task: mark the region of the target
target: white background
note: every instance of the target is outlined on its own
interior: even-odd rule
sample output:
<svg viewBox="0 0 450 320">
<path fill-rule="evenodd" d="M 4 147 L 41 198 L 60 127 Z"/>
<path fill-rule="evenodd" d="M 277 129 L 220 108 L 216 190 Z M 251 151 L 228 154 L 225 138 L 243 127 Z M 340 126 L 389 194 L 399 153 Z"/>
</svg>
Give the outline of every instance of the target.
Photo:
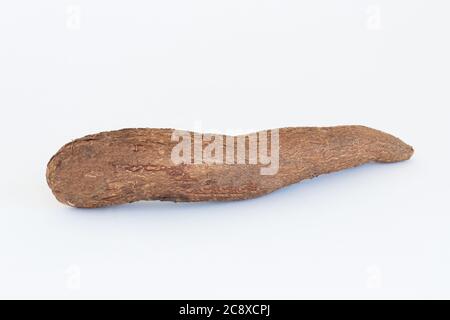
<svg viewBox="0 0 450 320">
<path fill-rule="evenodd" d="M 450 3 L 445 0 L 320 0 L 223 0 L 112 1 L 8 0 L 0 2 L 0 101 L 1 111 L 0 298 L 256 298 L 450 298 L 449 122 L 450 84 Z M 46 185 L 45 172 L 47 161 L 64 143 L 90 133 L 127 127 L 162 127 L 231 133 L 288 126 L 325 126 L 342 124 L 362 124 L 392 133 L 415 147 L 416 153 L 411 161 L 389 165 L 374 164 L 306 181 L 258 199 L 231 203 L 182 204 L 147 202 L 95 210 L 72 209 L 57 202 Z"/>
</svg>

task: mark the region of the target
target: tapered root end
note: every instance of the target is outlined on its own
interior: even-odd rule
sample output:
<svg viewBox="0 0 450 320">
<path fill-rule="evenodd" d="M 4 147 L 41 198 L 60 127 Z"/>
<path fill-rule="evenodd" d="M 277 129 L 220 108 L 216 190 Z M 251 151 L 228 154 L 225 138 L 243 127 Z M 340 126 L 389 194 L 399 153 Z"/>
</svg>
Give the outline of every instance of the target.
<svg viewBox="0 0 450 320">
<path fill-rule="evenodd" d="M 407 144 L 400 139 L 396 137 L 381 131 L 363 127 L 367 130 L 367 135 L 370 136 L 372 143 L 370 147 L 370 151 L 374 156 L 376 162 L 387 163 L 399 162 L 408 160 L 413 156 L 414 152 L 413 147 Z"/>
<path fill-rule="evenodd" d="M 410 146 L 407 144 L 402 142 L 401 144 L 397 144 L 388 148 L 387 147 L 385 151 L 380 152 L 376 160 L 378 162 L 385 163 L 389 163 L 405 161 L 410 159 L 414 153 L 414 149 Z"/>
</svg>

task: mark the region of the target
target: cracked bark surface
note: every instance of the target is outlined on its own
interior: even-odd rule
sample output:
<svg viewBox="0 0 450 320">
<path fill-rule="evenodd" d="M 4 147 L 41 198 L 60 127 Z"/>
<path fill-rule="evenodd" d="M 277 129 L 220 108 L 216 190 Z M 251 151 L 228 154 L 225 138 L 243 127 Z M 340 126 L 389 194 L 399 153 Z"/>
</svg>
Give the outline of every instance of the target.
<svg viewBox="0 0 450 320">
<path fill-rule="evenodd" d="M 61 202 L 74 207 L 91 208 L 122 204 L 142 200 L 197 201 L 211 201 L 240 200 L 258 197 L 288 185 L 323 174 L 358 166 L 370 162 L 378 162 L 387 163 L 407 160 L 413 155 L 413 148 L 392 135 L 363 126 L 338 126 L 336 127 L 308 127 L 300 128 L 292 127 L 279 129 L 279 169 L 275 175 L 261 175 L 260 169 L 266 165 L 248 163 L 249 157 L 247 152 L 245 164 L 174 164 L 171 158 L 171 152 L 178 142 L 171 140 L 173 129 L 153 129 L 147 128 L 118 130 L 89 135 L 64 145 L 48 162 L 46 175 L 48 184 L 56 198 Z M 223 153 L 226 154 L 225 138 L 223 144 Z M 210 143 L 205 141 L 202 147 L 206 147 Z"/>
</svg>

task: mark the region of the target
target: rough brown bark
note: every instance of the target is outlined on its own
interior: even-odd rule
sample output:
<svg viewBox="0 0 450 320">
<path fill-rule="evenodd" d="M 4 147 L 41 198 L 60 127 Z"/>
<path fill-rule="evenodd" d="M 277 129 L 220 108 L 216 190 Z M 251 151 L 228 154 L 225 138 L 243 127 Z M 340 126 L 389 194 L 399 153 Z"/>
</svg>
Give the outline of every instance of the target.
<svg viewBox="0 0 450 320">
<path fill-rule="evenodd" d="M 142 200 L 199 201 L 248 199 L 263 195 L 288 185 L 323 174 L 357 166 L 369 162 L 395 162 L 409 159 L 413 153 L 413 149 L 402 141 L 384 132 L 361 126 L 340 126 L 322 128 L 312 127 L 279 129 L 279 171 L 273 175 L 261 175 L 260 168 L 266 166 L 259 164 L 248 164 L 248 153 L 246 157 L 246 164 L 181 164 L 175 165 L 171 159 L 171 152 L 177 142 L 171 140 L 173 129 L 126 129 L 89 135 L 66 144 L 52 157 L 47 166 L 47 182 L 56 198 L 63 203 L 74 207 L 91 208 L 127 203 Z"/>
</svg>

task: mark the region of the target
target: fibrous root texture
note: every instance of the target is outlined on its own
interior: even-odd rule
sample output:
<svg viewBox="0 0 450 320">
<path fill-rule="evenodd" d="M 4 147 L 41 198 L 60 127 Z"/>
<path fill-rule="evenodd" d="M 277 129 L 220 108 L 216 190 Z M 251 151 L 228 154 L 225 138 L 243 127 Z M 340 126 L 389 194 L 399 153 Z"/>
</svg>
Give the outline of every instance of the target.
<svg viewBox="0 0 450 320">
<path fill-rule="evenodd" d="M 142 200 L 197 201 L 216 201 L 249 199 L 264 195 L 288 185 L 318 176 L 371 162 L 391 163 L 409 159 L 413 153 L 413 148 L 392 135 L 363 126 L 339 126 L 335 127 L 291 127 L 264 131 L 238 136 L 204 134 L 168 129 L 138 128 L 97 133 L 77 139 L 63 146 L 49 161 L 46 174 L 48 184 L 56 198 L 63 203 L 78 208 L 91 208 L 122 204 Z"/>
</svg>

